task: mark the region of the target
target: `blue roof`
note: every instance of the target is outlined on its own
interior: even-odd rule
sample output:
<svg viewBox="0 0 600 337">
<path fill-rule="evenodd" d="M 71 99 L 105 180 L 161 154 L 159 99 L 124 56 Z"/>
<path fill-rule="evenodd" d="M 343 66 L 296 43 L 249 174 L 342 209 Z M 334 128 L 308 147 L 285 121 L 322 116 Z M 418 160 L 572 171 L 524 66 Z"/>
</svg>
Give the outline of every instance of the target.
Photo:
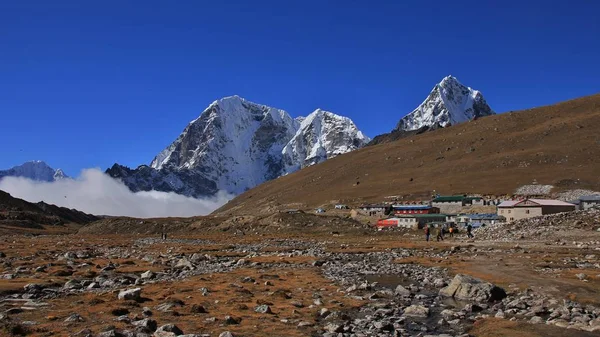
<svg viewBox="0 0 600 337">
<path fill-rule="evenodd" d="M 395 209 L 422 209 L 422 210 L 431 208 L 431 206 L 427 205 L 393 205 L 392 208 Z"/>
</svg>

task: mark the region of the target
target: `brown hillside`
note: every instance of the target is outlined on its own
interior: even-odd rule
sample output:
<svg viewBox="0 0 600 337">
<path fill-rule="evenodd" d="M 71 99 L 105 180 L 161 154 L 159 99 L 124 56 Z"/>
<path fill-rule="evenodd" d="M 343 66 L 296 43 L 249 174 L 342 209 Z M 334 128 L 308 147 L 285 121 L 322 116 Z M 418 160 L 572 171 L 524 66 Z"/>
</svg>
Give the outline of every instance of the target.
<svg viewBox="0 0 600 337">
<path fill-rule="evenodd" d="M 584 188 L 600 190 L 600 94 L 548 106 L 492 116 L 447 128 L 425 133 L 393 142 L 364 148 L 263 184 L 237 197 L 215 212 L 223 214 L 234 213 L 238 214 L 261 213 L 289 207 L 298 208 L 315 207 L 339 202 L 353 204 L 362 202 L 383 201 L 385 197 L 397 195 L 430 195 L 433 190 L 441 194 L 462 193 L 473 193 L 498 195 L 511 194 L 517 187 L 534 182 L 555 185 L 557 189 Z"/>
<path fill-rule="evenodd" d="M 50 226 L 59 226 L 64 228 L 58 232 L 67 232 L 72 231 L 72 226 L 65 226 L 69 224 L 83 225 L 98 220 L 98 217 L 77 210 L 60 207 L 42 202 L 36 203 L 31 203 L 21 199 L 13 197 L 10 194 L 0 190 L 0 233 L 4 234 L 11 233 L 23 234 L 25 230 L 39 230 L 43 232 Z M 51 232 L 56 232 L 56 228 L 50 231 Z"/>
</svg>

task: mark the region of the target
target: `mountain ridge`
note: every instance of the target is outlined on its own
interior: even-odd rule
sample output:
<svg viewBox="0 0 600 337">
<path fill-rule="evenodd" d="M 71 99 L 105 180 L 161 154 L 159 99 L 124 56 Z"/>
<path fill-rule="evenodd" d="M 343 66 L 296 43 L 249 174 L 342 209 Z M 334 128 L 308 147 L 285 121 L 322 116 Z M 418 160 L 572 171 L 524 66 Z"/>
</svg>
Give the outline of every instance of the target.
<svg viewBox="0 0 600 337">
<path fill-rule="evenodd" d="M 168 192 L 172 191 L 189 196 L 198 197 L 213 195 L 220 191 L 225 191 L 231 194 L 239 194 L 266 181 L 274 179 L 299 169 L 366 145 L 368 140 L 350 119 L 317 108 L 310 116 L 293 118 L 284 110 L 252 102 L 235 95 L 215 100 L 195 119 L 188 123 L 176 140 L 156 155 L 149 165 L 142 165 L 134 170 L 117 164 L 106 171 L 111 177 L 121 179 L 133 192 L 152 189 Z M 316 128 L 326 124 L 326 129 Z M 308 144 L 311 151 L 305 151 Z"/>
<path fill-rule="evenodd" d="M 336 203 L 355 205 L 365 202 L 381 202 L 391 197 L 428 198 L 433 192 L 441 194 L 468 193 L 496 195 L 511 195 L 518 187 L 536 182 L 555 186 L 559 190 L 578 188 L 600 190 L 600 179 L 597 174 L 600 163 L 600 136 L 600 93 L 547 106 L 495 115 L 378 145 L 365 147 L 263 184 L 238 196 L 212 214 L 251 214 L 290 208 L 328 207 Z"/>
<path fill-rule="evenodd" d="M 33 161 L 29 161 L 5 170 L 0 170 L 0 180 L 4 177 L 21 177 L 30 179 L 36 181 L 51 182 L 69 177 L 60 169 L 54 169 L 42 160 L 35 160 Z"/>
</svg>

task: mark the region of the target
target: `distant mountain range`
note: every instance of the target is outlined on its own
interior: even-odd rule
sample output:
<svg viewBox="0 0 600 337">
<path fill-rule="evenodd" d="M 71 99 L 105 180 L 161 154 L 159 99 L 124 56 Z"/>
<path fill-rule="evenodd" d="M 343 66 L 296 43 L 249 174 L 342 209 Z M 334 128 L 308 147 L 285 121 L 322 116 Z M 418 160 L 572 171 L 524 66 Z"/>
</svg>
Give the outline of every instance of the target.
<svg viewBox="0 0 600 337">
<path fill-rule="evenodd" d="M 40 181 L 51 182 L 62 179 L 69 178 L 61 169 L 54 169 L 44 162 L 39 160 L 34 161 L 30 161 L 18 166 L 16 166 L 6 170 L 0 170 L 0 179 L 7 176 L 20 177 L 28 178 L 36 181 Z"/>
<path fill-rule="evenodd" d="M 319 109 L 304 117 L 293 119 L 286 111 L 248 101 L 238 96 L 231 96 L 215 101 L 206 108 L 197 119 L 190 122 L 178 138 L 154 158 L 149 166 L 145 165 L 132 169 L 116 164 L 106 171 L 110 176 L 120 179 L 133 191 L 155 190 L 182 194 L 195 197 L 213 195 L 219 191 L 225 191 L 232 194 L 239 194 L 262 183 L 364 146 L 370 141 L 350 119 Z"/>
<path fill-rule="evenodd" d="M 150 164 L 131 168 L 116 163 L 105 172 L 112 177 L 121 180 L 134 192 L 154 190 L 181 194 L 194 197 L 210 196 L 222 191 L 237 195 L 260 184 L 360 148 L 372 141 L 360 131 L 351 119 L 318 108 L 306 117 L 292 118 L 286 111 L 248 101 L 238 96 L 230 96 L 215 101 L 206 108 L 197 119 L 191 121 L 173 143 L 157 154 Z M 494 114 L 480 92 L 463 85 L 454 77 L 447 76 L 433 88 L 426 100 L 414 110 L 401 119 L 391 133 L 378 136 L 370 144 L 386 142 Z M 0 178 L 6 176 L 18 176 L 40 181 L 51 181 L 68 178 L 60 169 L 54 170 L 42 161 L 34 161 L 0 172 Z"/>
</svg>

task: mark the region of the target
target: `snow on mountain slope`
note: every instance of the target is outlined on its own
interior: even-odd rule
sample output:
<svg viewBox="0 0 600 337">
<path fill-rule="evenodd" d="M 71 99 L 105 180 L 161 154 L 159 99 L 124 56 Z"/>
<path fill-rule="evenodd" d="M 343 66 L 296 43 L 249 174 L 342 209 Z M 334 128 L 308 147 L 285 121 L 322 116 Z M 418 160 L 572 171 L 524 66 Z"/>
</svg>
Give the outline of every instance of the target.
<svg viewBox="0 0 600 337">
<path fill-rule="evenodd" d="M 5 170 L 0 170 L 0 178 L 8 176 L 21 177 L 28 178 L 37 181 L 52 182 L 60 179 L 69 178 L 61 169 L 54 169 L 49 166 L 45 162 L 37 160 L 38 161 L 30 161 L 18 166 Z"/>
<path fill-rule="evenodd" d="M 231 193 L 238 194 L 265 181 L 280 176 L 282 172 L 280 158 L 282 149 L 293 136 L 297 127 L 296 123 L 285 111 L 249 102 L 237 96 L 230 96 L 214 102 L 195 120 L 190 123 L 176 141 L 156 156 L 150 166 L 158 170 L 166 169 L 173 171 L 189 169 L 203 173 L 204 177 L 215 182 L 219 189 L 224 189 Z"/>
<path fill-rule="evenodd" d="M 443 127 L 459 124 L 473 119 L 494 114 L 494 112 L 489 106 L 480 92 L 472 89 L 463 85 L 454 76 L 447 76 L 438 84 L 433 89 L 425 101 L 414 110 L 399 121 L 395 130 L 402 130 L 406 131 L 415 130 L 425 126 L 433 126 L 437 124 Z"/>
<path fill-rule="evenodd" d="M 198 118 L 189 123 L 180 136 L 170 145 L 156 156 L 149 166 L 142 165 L 135 170 L 116 164 L 106 172 L 110 175 L 120 179 L 134 191 L 147 190 L 172 191 L 189 196 L 199 197 L 214 194 L 221 190 L 233 194 L 238 194 L 257 185 L 311 164 L 317 163 L 333 156 L 350 151 L 366 144 L 365 137 L 348 118 L 318 110 L 306 118 L 300 117 L 293 119 L 286 111 L 247 101 L 239 96 L 230 96 L 213 102 Z"/>
<path fill-rule="evenodd" d="M 358 130 L 354 123 L 349 118 L 340 116 L 330 112 L 318 109 L 303 119 L 295 135 L 283 149 L 283 159 L 286 173 L 291 173 L 302 168 L 319 163 L 333 157 L 359 148 L 367 144 L 371 140 Z"/>
</svg>

